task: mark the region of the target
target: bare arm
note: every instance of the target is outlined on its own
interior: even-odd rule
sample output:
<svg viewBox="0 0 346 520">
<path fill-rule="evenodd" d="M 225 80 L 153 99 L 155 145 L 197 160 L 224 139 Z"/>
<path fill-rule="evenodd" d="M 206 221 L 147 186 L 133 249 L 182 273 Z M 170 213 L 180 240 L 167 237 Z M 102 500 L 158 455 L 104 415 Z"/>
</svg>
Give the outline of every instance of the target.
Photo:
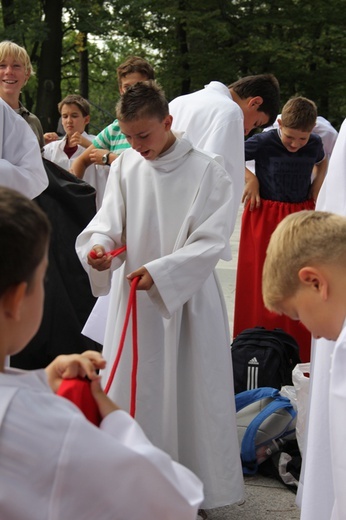
<svg viewBox="0 0 346 520">
<path fill-rule="evenodd" d="M 328 159 L 326 156 L 322 161 L 314 166 L 313 173 L 313 181 L 311 187 L 311 194 L 312 198 L 316 201 L 319 192 L 326 175 L 328 164 Z"/>
<path fill-rule="evenodd" d="M 250 211 L 256 208 L 259 208 L 261 204 L 261 201 L 259 193 L 259 183 L 257 177 L 247 168 L 245 168 L 245 185 L 242 197 L 242 202 L 246 204 L 248 201 L 250 204 Z"/>
<path fill-rule="evenodd" d="M 95 164 L 103 165 L 102 158 L 105 154 L 109 152 L 107 165 L 108 164 L 109 166 L 118 156 L 118 155 L 105 149 L 99 149 L 95 147 L 94 146 L 90 152 L 90 160 Z"/>
<path fill-rule="evenodd" d="M 82 154 L 73 161 L 70 171 L 77 177 L 81 179 L 85 176 L 84 175 L 86 168 L 92 164 L 92 162 L 90 158 L 90 152 L 95 148 L 92 144 L 86 148 Z"/>
</svg>

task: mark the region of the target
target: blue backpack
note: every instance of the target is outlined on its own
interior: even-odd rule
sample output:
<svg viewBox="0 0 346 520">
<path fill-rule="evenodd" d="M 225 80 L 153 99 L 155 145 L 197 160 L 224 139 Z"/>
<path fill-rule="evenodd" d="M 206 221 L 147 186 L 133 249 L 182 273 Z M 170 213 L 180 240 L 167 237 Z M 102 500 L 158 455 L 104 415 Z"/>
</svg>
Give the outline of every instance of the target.
<svg viewBox="0 0 346 520">
<path fill-rule="evenodd" d="M 279 450 L 286 440 L 290 440 L 295 439 L 295 434 L 296 412 L 288 398 L 281 396 L 278 389 L 269 387 L 263 387 L 241 392 L 235 396 L 238 436 L 240 448 L 240 452 L 244 474 L 255 474 L 258 468 L 258 464 L 275 452 Z"/>
</svg>

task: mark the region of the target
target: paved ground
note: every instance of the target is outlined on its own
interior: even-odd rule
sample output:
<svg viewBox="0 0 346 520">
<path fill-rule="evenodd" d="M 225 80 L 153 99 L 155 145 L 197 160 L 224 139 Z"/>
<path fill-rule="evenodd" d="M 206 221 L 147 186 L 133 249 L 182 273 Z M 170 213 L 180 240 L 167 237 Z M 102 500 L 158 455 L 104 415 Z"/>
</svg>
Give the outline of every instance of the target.
<svg viewBox="0 0 346 520">
<path fill-rule="evenodd" d="M 208 520 L 291 520 L 299 519 L 299 510 L 295 504 L 295 494 L 277 480 L 255 475 L 257 476 L 245 478 L 245 502 L 241 505 L 235 505 L 216 509 L 208 511 Z M 226 301 L 230 323 L 231 332 L 233 328 L 233 316 L 236 270 L 240 232 L 241 210 L 240 208 L 235 231 L 232 236 L 231 241 L 233 260 L 229 262 L 220 261 L 217 267 L 217 271 L 222 285 Z"/>
</svg>

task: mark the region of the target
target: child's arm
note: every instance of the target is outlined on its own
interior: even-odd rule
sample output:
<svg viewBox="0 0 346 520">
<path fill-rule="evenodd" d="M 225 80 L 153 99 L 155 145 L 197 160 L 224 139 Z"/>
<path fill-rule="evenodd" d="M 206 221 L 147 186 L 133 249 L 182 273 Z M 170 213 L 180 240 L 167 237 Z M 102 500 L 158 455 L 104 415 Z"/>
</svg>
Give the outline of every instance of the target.
<svg viewBox="0 0 346 520">
<path fill-rule="evenodd" d="M 313 181 L 311 187 L 311 197 L 316 201 L 319 192 L 326 175 L 328 164 L 328 159 L 329 158 L 325 157 L 324 158 L 320 163 L 316 164 L 315 165 L 313 169 Z"/>
<path fill-rule="evenodd" d="M 86 150 L 72 162 L 72 167 L 71 165 L 70 172 L 72 173 L 77 177 L 81 179 L 83 179 L 86 168 L 92 164 L 92 162 L 89 157 L 90 151 L 93 147 L 92 143 Z"/>
<path fill-rule="evenodd" d="M 113 152 L 110 152 L 106 149 L 100 149 L 93 146 L 94 147 L 90 150 L 90 154 L 89 156 L 92 163 L 100 165 L 104 165 L 103 161 L 102 160 L 103 157 L 108 151 L 109 153 L 107 161 L 107 165 L 109 165 L 119 156 Z"/>
<path fill-rule="evenodd" d="M 254 209 L 259 208 L 261 204 L 261 201 L 259 193 L 259 182 L 256 176 L 247 168 L 245 168 L 245 185 L 242 198 L 242 202 L 246 204 L 248 201 L 250 204 L 250 212 Z"/>
<path fill-rule="evenodd" d="M 91 351 L 86 351 L 82 354 L 61 355 L 55 358 L 45 369 L 47 376 L 48 382 L 53 391 L 57 391 L 63 379 L 68 379 L 87 376 L 91 380 L 97 379 L 98 377 L 96 370 L 105 368 L 106 362 L 99 352 L 89 350 Z"/>
</svg>

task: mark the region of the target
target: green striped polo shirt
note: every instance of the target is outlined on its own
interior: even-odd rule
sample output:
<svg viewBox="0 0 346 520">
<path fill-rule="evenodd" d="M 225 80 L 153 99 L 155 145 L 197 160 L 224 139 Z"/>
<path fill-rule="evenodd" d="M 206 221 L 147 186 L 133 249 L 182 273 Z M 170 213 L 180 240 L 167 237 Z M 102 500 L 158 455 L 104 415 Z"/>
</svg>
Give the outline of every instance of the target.
<svg viewBox="0 0 346 520">
<path fill-rule="evenodd" d="M 104 129 L 94 138 L 93 143 L 94 146 L 99 149 L 106 149 L 110 151 L 119 155 L 126 149 L 130 147 L 129 143 L 124 135 L 121 131 L 117 120 L 116 118 L 113 122 Z"/>
</svg>

